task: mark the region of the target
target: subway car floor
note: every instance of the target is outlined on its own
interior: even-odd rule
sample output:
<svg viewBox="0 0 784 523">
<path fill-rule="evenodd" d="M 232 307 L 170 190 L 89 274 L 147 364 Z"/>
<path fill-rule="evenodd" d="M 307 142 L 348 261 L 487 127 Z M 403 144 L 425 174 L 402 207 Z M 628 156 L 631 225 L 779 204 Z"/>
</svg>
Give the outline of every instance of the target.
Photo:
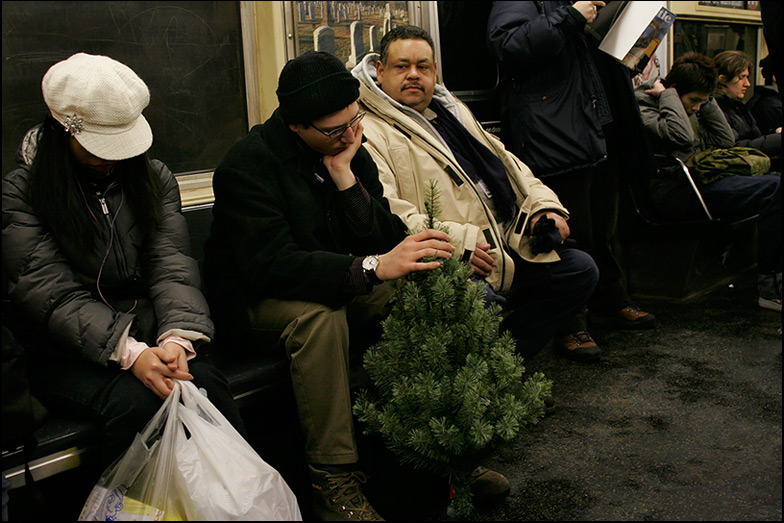
<svg viewBox="0 0 784 523">
<path fill-rule="evenodd" d="M 517 442 L 499 451 L 485 465 L 506 475 L 513 487 L 507 502 L 493 507 L 478 507 L 472 519 L 478 521 L 511 520 L 782 520 L 782 419 L 781 314 L 757 306 L 756 275 L 746 273 L 731 286 L 725 286 L 691 303 L 641 302 L 637 304 L 657 315 L 658 327 L 651 331 L 591 331 L 602 350 L 601 362 L 582 365 L 559 358 L 548 348 L 527 363 L 527 371 L 541 370 L 554 381 L 555 412 L 524 433 Z M 441 520 L 444 512 L 431 511 L 428 516 Z"/>
<path fill-rule="evenodd" d="M 559 357 L 549 347 L 526 363 L 527 372 L 542 371 L 554 381 L 555 412 L 524 432 L 516 441 L 494 453 L 483 465 L 505 474 L 513 488 L 507 500 L 493 506 L 477 506 L 470 521 L 581 520 L 780 520 L 782 516 L 782 388 L 780 314 L 756 306 L 756 276 L 744 273 L 732 286 L 727 285 L 691 302 L 639 301 L 637 305 L 657 315 L 658 328 L 648 331 L 590 331 L 603 351 L 600 362 L 579 364 Z M 448 488 L 444 480 L 396 464 L 395 458 L 377 440 L 359 434 L 362 463 L 368 478 L 365 492 L 386 520 L 447 520 Z M 76 470 L 39 482 L 39 492 L 11 491 L 11 520 L 75 520 L 90 488 Z M 259 421 L 259 426 L 248 426 L 250 437 L 264 459 L 279 469 L 301 500 L 304 519 L 311 519 L 304 462 L 290 459 L 302 443 L 279 423 L 270 423 L 272 414 L 250 415 L 246 419 Z M 291 405 L 283 404 L 279 422 L 290 416 Z"/>
<path fill-rule="evenodd" d="M 602 350 L 600 362 L 583 364 L 562 359 L 548 347 L 525 364 L 527 372 L 542 371 L 554 381 L 555 412 L 524 432 L 518 440 L 495 453 L 484 465 L 506 475 L 513 488 L 506 502 L 490 507 L 477 507 L 471 521 L 582 520 L 782 520 L 782 419 L 781 314 L 757 306 L 756 275 L 745 273 L 734 282 L 688 303 L 640 300 L 637 305 L 657 315 L 657 329 L 648 331 L 590 331 Z M 411 499 L 423 496 L 421 485 L 387 477 L 382 470 L 376 470 L 369 481 L 376 486 L 374 505 L 388 519 L 446 520 L 446 489 L 431 489 L 441 494 L 418 506 L 397 489 L 406 484 L 412 485 Z"/>
</svg>

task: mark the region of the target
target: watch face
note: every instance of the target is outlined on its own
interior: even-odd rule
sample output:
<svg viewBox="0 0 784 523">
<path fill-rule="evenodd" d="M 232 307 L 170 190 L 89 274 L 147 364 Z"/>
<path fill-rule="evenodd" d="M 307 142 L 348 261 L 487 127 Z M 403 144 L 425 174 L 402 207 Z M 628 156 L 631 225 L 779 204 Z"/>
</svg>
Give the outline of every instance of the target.
<svg viewBox="0 0 784 523">
<path fill-rule="evenodd" d="M 362 268 L 366 271 L 375 271 L 379 263 L 378 256 L 372 255 L 374 256 L 368 256 L 364 258 L 362 264 Z"/>
</svg>

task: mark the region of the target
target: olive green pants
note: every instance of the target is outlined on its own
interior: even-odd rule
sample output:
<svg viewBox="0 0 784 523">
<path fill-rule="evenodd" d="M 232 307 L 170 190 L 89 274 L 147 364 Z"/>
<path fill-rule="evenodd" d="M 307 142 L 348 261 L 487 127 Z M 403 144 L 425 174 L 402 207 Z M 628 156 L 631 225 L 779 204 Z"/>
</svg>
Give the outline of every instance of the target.
<svg viewBox="0 0 784 523">
<path fill-rule="evenodd" d="M 251 326 L 256 330 L 281 332 L 280 336 L 290 361 L 290 371 L 298 414 L 306 445 L 306 457 L 309 463 L 333 465 L 355 463 L 358 459 L 349 386 L 349 329 L 362 327 L 381 320 L 386 312 L 391 288 L 389 284 L 375 286 L 371 295 L 358 296 L 342 308 L 334 309 L 318 303 L 292 300 L 265 299 L 256 307 L 248 310 Z"/>
</svg>

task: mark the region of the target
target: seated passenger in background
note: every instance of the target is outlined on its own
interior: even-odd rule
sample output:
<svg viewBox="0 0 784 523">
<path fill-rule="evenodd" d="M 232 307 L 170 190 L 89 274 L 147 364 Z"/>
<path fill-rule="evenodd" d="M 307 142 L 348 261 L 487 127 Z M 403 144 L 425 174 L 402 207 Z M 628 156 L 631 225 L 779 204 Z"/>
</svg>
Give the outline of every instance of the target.
<svg viewBox="0 0 784 523">
<path fill-rule="evenodd" d="M 121 454 L 156 413 L 174 385 L 172 378 L 194 381 L 242 434 L 244 427 L 224 375 L 193 351 L 210 340 L 214 333 L 207 303 L 199 288 L 200 277 L 196 261 L 190 257 L 189 233 L 180 209 L 179 185 L 167 166 L 146 156 L 153 134 L 142 112 L 151 99 L 147 86 L 130 68 L 108 57 L 79 53 L 52 66 L 42 79 L 43 97 L 50 111 L 43 123 L 27 133 L 17 155 L 18 167 L 4 178 L 2 186 L 2 259 L 14 315 L 12 329 L 33 360 L 30 375 L 31 390 L 50 411 L 96 420 L 102 427 L 102 462 L 105 467 Z"/>
<path fill-rule="evenodd" d="M 596 286 L 599 273 L 592 258 L 584 252 L 563 244 L 570 231 L 566 221 L 569 215 L 553 191 L 536 178 L 524 164 L 505 149 L 499 140 L 483 130 L 469 110 L 442 86 L 436 84 L 436 67 L 431 36 L 421 28 L 409 26 L 392 29 L 381 41 L 381 54 L 368 54 L 352 72 L 361 81 L 360 100 L 368 115 L 365 120 L 368 150 L 378 166 L 380 177 L 393 212 L 402 218 L 408 227 L 414 229 L 422 224 L 426 215 L 423 196 L 429 180 L 436 180 L 441 193 L 442 218 L 457 246 L 456 255 L 472 264 L 475 277 L 485 281 L 499 296 L 509 314 L 501 325 L 516 337 L 518 351 L 526 358 L 536 354 L 555 334 L 569 335 L 559 331 L 585 304 Z M 533 245 L 531 234 L 538 222 L 551 220 L 550 244 L 540 250 Z M 593 345 L 574 347 L 569 357 L 586 361 L 598 359 L 599 349 Z"/>
<path fill-rule="evenodd" d="M 776 77 L 771 66 L 769 57 L 766 57 L 760 61 L 761 73 L 765 81 L 765 85 L 756 85 L 754 88 L 754 94 L 747 104 L 747 106 L 762 133 L 781 133 L 782 123 L 782 99 L 779 90 Z"/>
<path fill-rule="evenodd" d="M 357 102 L 359 85 L 339 59 L 325 52 L 308 52 L 286 64 L 280 75 L 277 93 L 280 106 L 265 123 L 256 126 L 230 150 L 214 173 L 214 217 L 211 235 L 205 246 L 205 281 L 221 344 L 243 354 L 251 330 L 278 332 L 290 362 L 290 371 L 313 489 L 316 517 L 325 520 L 381 520 L 363 493 L 364 474 L 359 471 L 349 383 L 349 330 L 378 323 L 387 309 L 391 285 L 381 283 L 413 272 L 437 268 L 440 263 L 419 261 L 426 256 L 451 257 L 453 249 L 445 232 L 429 230 L 407 237 L 404 223 L 390 212 L 372 159 L 362 146 L 364 113 Z"/>
<path fill-rule="evenodd" d="M 689 52 L 678 58 L 664 80 L 656 79 L 654 85 L 642 84 L 636 92 L 644 124 L 647 128 L 654 153 L 677 158 L 685 162 L 692 155 L 709 147 L 726 148 L 734 146 L 734 134 L 712 94 L 719 76 L 710 57 L 693 52 Z M 759 306 L 781 311 L 781 273 L 782 269 L 781 248 L 781 198 L 779 173 L 769 173 L 761 176 L 726 176 L 707 184 L 699 185 L 699 191 L 712 215 L 719 218 L 738 219 L 759 214 L 758 225 L 758 276 Z M 699 217 L 702 211 L 687 181 L 679 170 L 660 170 L 657 178 L 649 182 L 652 200 L 663 213 L 678 219 Z"/>
<path fill-rule="evenodd" d="M 781 127 L 770 133 L 765 133 L 760 130 L 754 117 L 743 100 L 750 85 L 750 75 L 753 68 L 753 61 L 741 51 L 730 50 L 719 53 L 713 60 L 718 72 L 718 82 L 715 97 L 733 131 L 735 138 L 735 146 L 755 148 L 761 151 L 771 158 L 771 171 L 780 172 L 781 166 Z"/>
</svg>

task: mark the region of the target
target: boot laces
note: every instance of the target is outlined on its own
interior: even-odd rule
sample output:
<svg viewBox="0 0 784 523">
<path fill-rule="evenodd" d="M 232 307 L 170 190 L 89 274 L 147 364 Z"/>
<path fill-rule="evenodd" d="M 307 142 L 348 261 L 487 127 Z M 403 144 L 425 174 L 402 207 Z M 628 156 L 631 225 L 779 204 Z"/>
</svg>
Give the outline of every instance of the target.
<svg viewBox="0 0 784 523">
<path fill-rule="evenodd" d="M 348 512 L 351 519 L 356 514 L 358 520 L 365 520 L 366 517 L 373 519 L 376 514 L 375 510 L 370 504 L 362 492 L 361 485 L 367 481 L 366 477 L 363 472 L 356 471 L 343 473 L 329 474 L 326 475 L 327 484 L 326 487 L 329 492 L 329 499 L 331 503 L 339 507 L 340 510 Z"/>
<path fill-rule="evenodd" d="M 572 338 L 576 341 L 581 345 L 593 342 L 593 339 L 588 331 L 579 331 L 579 332 L 571 334 Z"/>
</svg>

